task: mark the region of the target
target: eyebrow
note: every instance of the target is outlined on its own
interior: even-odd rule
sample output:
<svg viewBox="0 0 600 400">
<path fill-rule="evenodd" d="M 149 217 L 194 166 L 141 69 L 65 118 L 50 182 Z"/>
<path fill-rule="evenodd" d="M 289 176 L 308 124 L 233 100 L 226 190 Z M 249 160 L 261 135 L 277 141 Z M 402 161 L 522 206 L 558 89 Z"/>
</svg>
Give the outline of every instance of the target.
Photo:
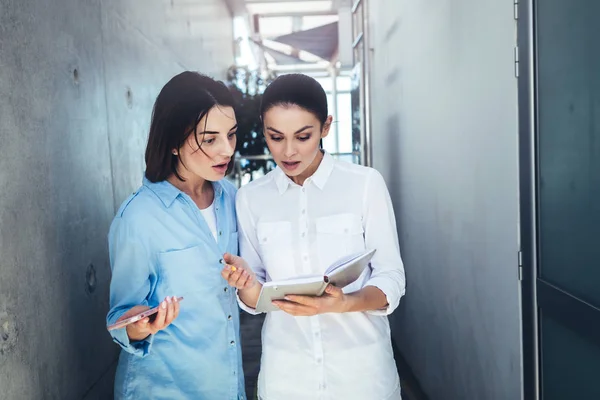
<svg viewBox="0 0 600 400">
<path fill-rule="evenodd" d="M 221 132 L 215 131 L 201 131 L 203 132 L 198 132 L 198 134 L 218 134 Z M 233 126 L 229 131 L 230 132 L 238 128 L 238 124 L 237 124 Z"/>
<path fill-rule="evenodd" d="M 300 129 L 295 132 L 294 133 L 294 134 L 298 134 L 310 128 L 314 128 L 313 127 L 312 125 L 307 125 Z M 283 133 L 274 128 L 270 127 L 267 127 L 267 130 L 273 131 L 275 133 L 284 135 L 283 134 Z"/>
</svg>

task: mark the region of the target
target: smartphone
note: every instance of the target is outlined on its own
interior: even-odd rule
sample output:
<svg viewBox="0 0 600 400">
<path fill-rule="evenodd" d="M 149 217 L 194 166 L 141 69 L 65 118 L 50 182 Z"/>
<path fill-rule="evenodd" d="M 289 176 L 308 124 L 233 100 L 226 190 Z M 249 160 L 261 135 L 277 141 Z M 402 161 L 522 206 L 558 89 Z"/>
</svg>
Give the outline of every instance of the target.
<svg viewBox="0 0 600 400">
<path fill-rule="evenodd" d="M 132 323 L 134 323 L 150 316 L 150 322 L 152 322 L 155 317 L 159 309 L 160 305 L 153 308 L 144 311 L 108 326 L 107 328 L 109 331 L 122 328 Z M 179 302 L 184 299 L 182 297 L 178 297 L 177 300 Z"/>
</svg>

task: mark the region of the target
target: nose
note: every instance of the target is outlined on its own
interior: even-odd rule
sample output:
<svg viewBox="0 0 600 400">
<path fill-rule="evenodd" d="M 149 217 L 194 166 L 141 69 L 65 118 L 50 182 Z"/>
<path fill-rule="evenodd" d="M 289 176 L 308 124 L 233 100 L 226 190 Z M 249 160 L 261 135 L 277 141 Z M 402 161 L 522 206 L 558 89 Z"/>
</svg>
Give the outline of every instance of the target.
<svg viewBox="0 0 600 400">
<path fill-rule="evenodd" d="M 221 141 L 222 144 L 219 152 L 221 156 L 232 157 L 235 151 L 236 140 L 231 141 L 226 138 L 224 138 L 226 139 Z"/>
<path fill-rule="evenodd" d="M 289 140 L 287 140 L 285 146 L 284 156 L 287 158 L 291 158 L 296 152 L 295 148 L 293 144 L 293 141 Z"/>
</svg>

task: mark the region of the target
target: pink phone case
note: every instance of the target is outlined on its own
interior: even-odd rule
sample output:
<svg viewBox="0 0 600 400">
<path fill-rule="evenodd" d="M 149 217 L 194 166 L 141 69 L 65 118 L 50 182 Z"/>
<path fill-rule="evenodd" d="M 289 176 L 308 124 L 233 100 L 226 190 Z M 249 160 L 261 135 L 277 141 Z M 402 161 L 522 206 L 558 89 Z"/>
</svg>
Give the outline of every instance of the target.
<svg viewBox="0 0 600 400">
<path fill-rule="evenodd" d="M 143 311 L 135 315 L 118 322 L 107 327 L 109 331 L 122 328 L 132 323 L 136 322 L 152 315 L 158 312 L 160 306 L 156 306 L 156 307 Z M 184 297 L 180 297 L 176 299 L 179 303 Z"/>
</svg>

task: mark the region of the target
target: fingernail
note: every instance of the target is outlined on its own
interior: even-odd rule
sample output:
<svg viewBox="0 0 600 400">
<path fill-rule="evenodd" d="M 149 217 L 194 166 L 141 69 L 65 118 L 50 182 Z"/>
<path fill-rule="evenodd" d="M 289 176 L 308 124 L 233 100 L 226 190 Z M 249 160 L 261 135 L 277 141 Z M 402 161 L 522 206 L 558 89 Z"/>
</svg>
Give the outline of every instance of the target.
<svg viewBox="0 0 600 400">
<path fill-rule="evenodd" d="M 174 296 L 174 298 L 173 296 L 174 302 L 178 302 L 178 298 Z"/>
<path fill-rule="evenodd" d="M 167 305 L 166 301 L 162 301 L 164 302 L 161 304 L 162 309 L 166 309 Z"/>
</svg>

